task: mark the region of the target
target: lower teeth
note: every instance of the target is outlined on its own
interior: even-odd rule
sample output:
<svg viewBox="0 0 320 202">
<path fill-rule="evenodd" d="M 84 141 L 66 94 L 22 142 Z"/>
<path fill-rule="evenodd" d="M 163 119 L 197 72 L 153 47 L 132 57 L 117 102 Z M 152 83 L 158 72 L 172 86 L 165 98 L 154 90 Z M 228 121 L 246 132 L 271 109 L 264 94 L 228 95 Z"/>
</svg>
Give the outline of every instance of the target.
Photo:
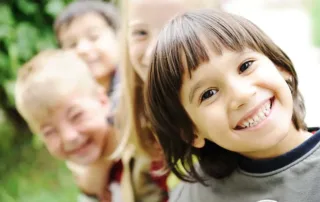
<svg viewBox="0 0 320 202">
<path fill-rule="evenodd" d="M 249 124 L 249 126 L 243 126 L 245 127 L 240 126 L 237 128 L 242 129 L 244 129 L 252 127 L 259 124 L 260 122 L 266 119 L 269 114 L 272 107 L 272 102 L 270 101 L 271 102 L 270 105 L 269 109 L 264 111 L 264 115 L 266 115 L 262 118 L 263 119 L 258 122 L 254 122 Z"/>
</svg>

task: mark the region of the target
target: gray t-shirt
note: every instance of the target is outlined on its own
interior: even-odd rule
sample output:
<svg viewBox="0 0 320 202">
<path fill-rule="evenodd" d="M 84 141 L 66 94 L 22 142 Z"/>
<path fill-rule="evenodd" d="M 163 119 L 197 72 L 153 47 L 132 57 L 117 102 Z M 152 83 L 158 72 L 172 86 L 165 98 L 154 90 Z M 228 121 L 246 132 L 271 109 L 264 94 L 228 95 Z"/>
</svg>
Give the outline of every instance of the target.
<svg viewBox="0 0 320 202">
<path fill-rule="evenodd" d="M 205 186 L 199 183 L 181 183 L 170 196 L 170 202 L 222 202 L 320 202 L 320 130 L 302 144 L 293 150 L 281 156 L 272 159 L 264 160 L 253 160 L 244 158 L 241 162 L 238 169 L 229 177 L 223 180 L 219 180 L 211 178 L 206 182 L 209 186 Z"/>
</svg>

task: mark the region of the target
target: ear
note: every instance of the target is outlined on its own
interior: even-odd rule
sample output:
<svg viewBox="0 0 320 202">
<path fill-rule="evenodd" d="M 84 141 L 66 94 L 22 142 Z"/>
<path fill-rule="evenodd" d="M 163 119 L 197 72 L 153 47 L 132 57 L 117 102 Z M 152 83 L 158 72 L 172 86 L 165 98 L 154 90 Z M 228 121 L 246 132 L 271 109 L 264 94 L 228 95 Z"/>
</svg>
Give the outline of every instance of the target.
<svg viewBox="0 0 320 202">
<path fill-rule="evenodd" d="M 194 137 L 193 144 L 192 142 L 193 147 L 199 148 L 203 148 L 205 144 L 205 138 L 204 138 L 199 135 L 196 135 L 195 133 Z"/>
</svg>

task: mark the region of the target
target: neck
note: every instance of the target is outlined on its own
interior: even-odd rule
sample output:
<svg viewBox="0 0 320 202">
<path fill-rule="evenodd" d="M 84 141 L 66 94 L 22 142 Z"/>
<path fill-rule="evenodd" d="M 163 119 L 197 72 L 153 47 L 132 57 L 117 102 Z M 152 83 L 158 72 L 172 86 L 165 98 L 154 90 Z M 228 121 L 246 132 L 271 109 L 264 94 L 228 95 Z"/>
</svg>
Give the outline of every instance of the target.
<svg viewBox="0 0 320 202">
<path fill-rule="evenodd" d="M 249 158 L 254 159 L 264 159 L 273 158 L 284 154 L 292 150 L 297 147 L 309 138 L 312 134 L 304 130 L 298 130 L 294 127 L 293 123 L 290 127 L 289 131 L 285 137 L 279 142 L 274 146 L 270 148 L 268 148 L 264 150 L 257 151 L 244 154 L 243 155 Z"/>
<path fill-rule="evenodd" d="M 112 168 L 114 164 L 114 161 L 109 160 L 109 161 L 102 159 L 90 165 L 90 180 L 95 183 L 90 183 L 92 187 L 95 191 L 97 195 L 102 195 L 107 190 L 108 186 L 107 182 L 109 182 L 110 177 L 110 173 Z"/>
<path fill-rule="evenodd" d="M 92 172 L 90 172 L 98 178 L 96 180 L 101 182 L 98 189 L 98 194 L 105 194 L 105 193 L 108 188 L 108 183 L 110 179 L 110 176 L 111 170 L 114 165 L 116 161 L 117 160 L 112 159 L 109 159 L 110 154 L 111 152 L 109 151 L 114 151 L 116 143 L 115 138 L 107 138 L 108 137 L 114 137 L 114 131 L 110 128 L 106 129 L 106 139 L 102 140 L 106 142 L 101 158 L 91 165 L 89 166 L 92 168 Z"/>
</svg>

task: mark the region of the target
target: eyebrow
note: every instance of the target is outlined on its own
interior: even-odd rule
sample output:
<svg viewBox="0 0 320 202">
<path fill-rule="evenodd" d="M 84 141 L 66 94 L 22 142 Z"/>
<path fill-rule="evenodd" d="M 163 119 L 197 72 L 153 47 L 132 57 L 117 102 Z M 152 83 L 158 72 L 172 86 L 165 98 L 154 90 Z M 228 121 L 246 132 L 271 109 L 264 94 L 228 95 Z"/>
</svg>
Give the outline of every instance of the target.
<svg viewBox="0 0 320 202">
<path fill-rule="evenodd" d="M 201 81 L 197 82 L 195 85 L 194 84 L 191 88 L 189 95 L 189 102 L 191 103 L 194 98 L 195 92 L 196 94 L 196 91 L 200 89 L 204 82 L 205 81 Z M 238 53 L 240 54 L 236 56 L 239 60 L 242 57 L 247 56 L 247 54 L 250 54 L 255 51 L 253 51 L 250 49 L 246 49 L 244 50 Z"/>
<path fill-rule="evenodd" d="M 101 30 L 102 29 L 104 28 L 101 26 L 95 26 L 97 25 L 90 27 L 86 29 L 85 29 L 83 33 L 86 33 L 83 35 L 87 35 L 93 33 L 91 32 L 96 32 Z M 62 42 L 69 41 L 73 41 L 71 40 L 76 41 L 73 39 L 77 39 L 78 38 L 73 36 L 75 35 L 70 35 L 72 36 L 64 37 L 66 38 L 62 40 Z"/>
<path fill-rule="evenodd" d="M 44 124 L 40 126 L 39 129 L 42 130 L 46 129 L 47 128 L 52 127 L 48 125 L 50 124 Z"/>
<path fill-rule="evenodd" d="M 203 84 L 204 82 L 203 80 L 196 83 L 196 84 L 192 86 L 189 94 L 189 103 L 191 103 L 194 98 L 194 96 L 197 91 L 197 89 L 198 91 Z"/>
<path fill-rule="evenodd" d="M 90 33 L 94 31 L 99 31 L 105 28 L 106 27 L 101 26 L 93 25 L 95 26 L 88 27 L 85 31 L 85 33 Z"/>
<path fill-rule="evenodd" d="M 139 20 L 136 20 L 131 22 L 127 25 L 130 27 L 137 26 L 146 26 L 149 24 L 145 23 L 144 23 Z"/>
</svg>

